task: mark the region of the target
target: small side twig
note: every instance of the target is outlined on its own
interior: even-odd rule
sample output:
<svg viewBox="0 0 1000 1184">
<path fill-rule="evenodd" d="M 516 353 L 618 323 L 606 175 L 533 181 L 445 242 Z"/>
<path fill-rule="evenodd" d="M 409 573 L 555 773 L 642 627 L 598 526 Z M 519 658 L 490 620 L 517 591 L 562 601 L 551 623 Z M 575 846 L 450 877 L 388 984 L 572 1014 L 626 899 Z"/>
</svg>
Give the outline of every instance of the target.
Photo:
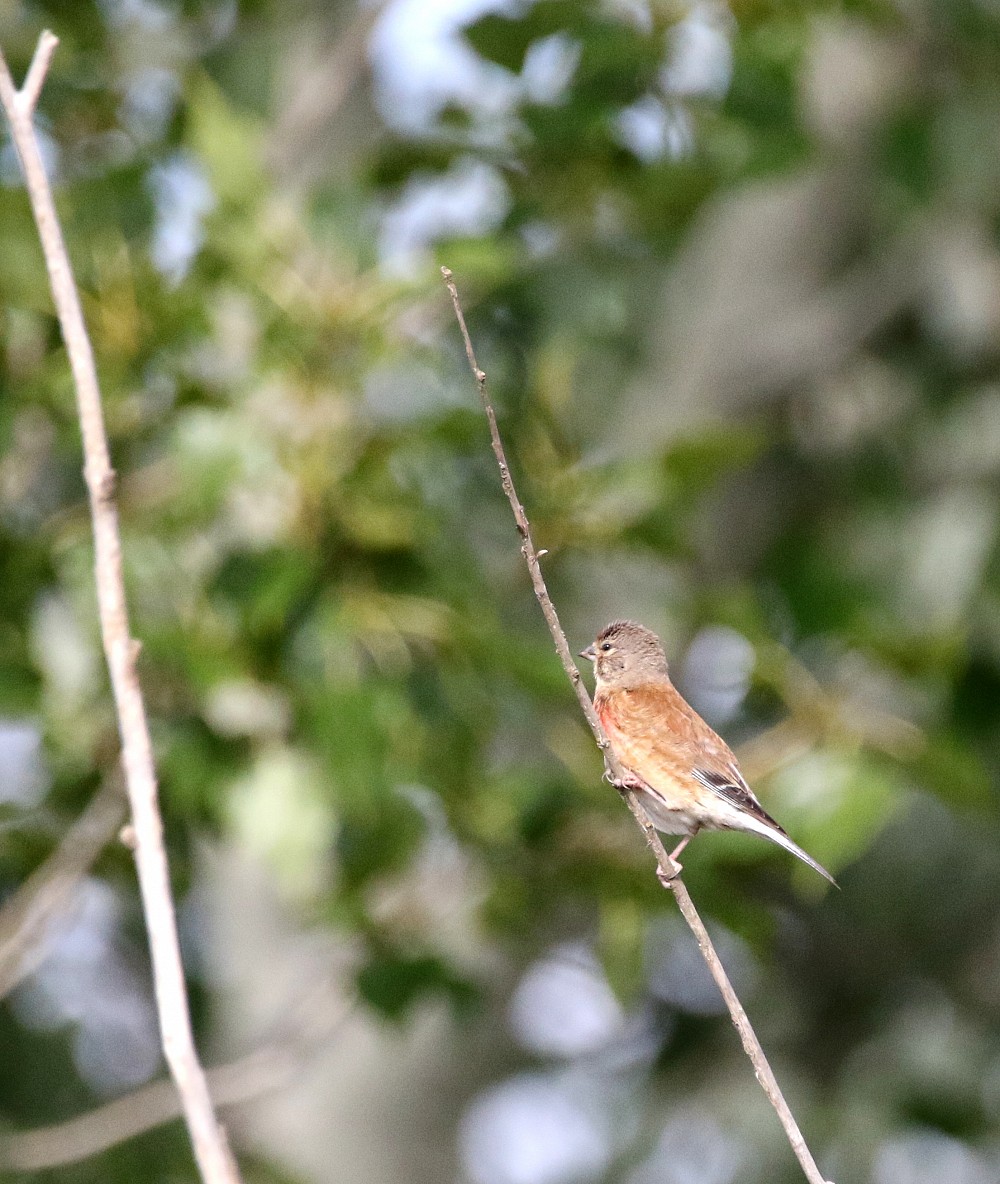
<svg viewBox="0 0 1000 1184">
<path fill-rule="evenodd" d="M 39 38 L 34 55 L 20 93 L 21 102 L 29 115 L 33 113 L 53 55 L 58 45 L 58 38 L 48 30 L 44 30 Z"/>
<path fill-rule="evenodd" d="M 759 1083 L 775 1111 L 809 1184 L 832 1184 L 820 1172 L 774 1076 L 764 1052 L 679 873 L 680 867 L 670 859 L 651 821 L 629 785 L 626 773 L 614 756 L 575 662 L 554 606 L 547 590 L 526 514 L 516 492 L 487 387 L 486 374 L 478 365 L 451 270 L 442 266 L 442 273 L 455 311 L 469 364 L 474 376 L 489 426 L 493 452 L 499 467 L 502 486 L 513 512 L 532 584 L 561 661 L 604 759 L 608 776 L 619 789 L 656 857 L 661 883 L 670 888 L 721 993 Z"/>
<path fill-rule="evenodd" d="M 240 1176 L 224 1131 L 216 1119 L 203 1067 L 199 1062 L 193 1038 L 168 867 L 149 730 L 136 666 L 139 644 L 130 634 L 125 595 L 114 474 L 111 466 L 94 357 L 33 122 L 31 117 L 58 39 L 46 30 L 41 36 L 24 87 L 17 91 L 4 56 L 0 52 L 0 101 L 10 125 L 40 237 L 57 314 L 73 374 L 85 459 L 84 473 L 88 489 L 94 539 L 97 594 L 103 644 L 109 668 L 121 740 L 123 763 L 135 837 L 135 856 L 151 952 L 155 992 L 164 1054 L 180 1095 L 199 1170 L 206 1184 L 238 1184 Z"/>
</svg>

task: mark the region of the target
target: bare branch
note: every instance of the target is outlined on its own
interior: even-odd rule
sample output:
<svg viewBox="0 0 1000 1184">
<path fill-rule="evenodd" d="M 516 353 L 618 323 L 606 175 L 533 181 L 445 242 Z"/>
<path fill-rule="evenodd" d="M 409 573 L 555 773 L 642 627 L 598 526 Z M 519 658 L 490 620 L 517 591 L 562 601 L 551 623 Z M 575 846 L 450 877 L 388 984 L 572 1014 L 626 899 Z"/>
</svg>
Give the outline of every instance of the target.
<svg viewBox="0 0 1000 1184">
<path fill-rule="evenodd" d="M 761 1086 L 776 1112 L 809 1184 L 830 1184 L 820 1172 L 777 1083 L 760 1043 L 720 961 L 705 927 L 679 875 L 680 868 L 668 856 L 658 834 L 628 783 L 627 774 L 615 758 L 571 654 L 569 645 L 546 587 L 524 509 L 517 496 L 497 424 L 495 412 L 488 394 L 485 373 L 478 365 L 451 270 L 443 266 L 441 270 L 450 295 L 461 332 L 468 361 L 474 375 L 489 425 L 493 451 L 499 467 L 502 485 L 513 512 L 534 591 L 546 620 L 558 654 L 605 760 L 607 771 L 646 836 L 647 841 L 656 856 L 661 883 L 672 891 L 726 1004 Z"/>
<path fill-rule="evenodd" d="M 85 457 L 84 473 L 89 493 L 94 540 L 97 593 L 103 643 L 110 673 L 122 746 L 122 757 L 136 840 L 135 856 L 151 952 L 156 999 L 165 1056 L 180 1095 L 199 1170 L 206 1184 L 236 1184 L 240 1177 L 225 1134 L 215 1116 L 205 1076 L 194 1045 L 158 800 L 158 792 L 147 720 L 136 667 L 139 645 L 130 635 L 125 595 L 114 474 L 111 466 L 95 364 L 70 263 L 32 121 L 32 108 L 55 44 L 51 34 L 43 32 L 25 88 L 17 92 L 2 52 L 0 56 L 0 100 L 10 124 L 40 237 L 60 326 L 72 369 Z"/>
<path fill-rule="evenodd" d="M 47 1170 L 86 1159 L 148 1131 L 169 1123 L 183 1114 L 182 1106 L 174 1083 L 170 1078 L 153 1083 L 70 1120 L 44 1127 L 0 1135 L 0 1163 L 6 1170 L 23 1172 Z M 279 1088 L 292 1078 L 296 1065 L 286 1051 L 279 1049 L 262 1049 L 236 1061 L 207 1071 L 207 1077 L 213 1101 L 217 1107 L 228 1107 L 249 1101 Z"/>
<path fill-rule="evenodd" d="M 46 938 L 54 918 L 65 910 L 76 887 L 120 826 L 125 816 L 125 799 L 120 780 L 116 777 L 108 779 L 64 836 L 54 851 L 0 910 L 0 998 L 4 997 L 39 966 L 46 953 Z"/>
<path fill-rule="evenodd" d="M 70 1120 L 30 1130 L 0 1134 L 0 1168 L 9 1171 L 40 1171 L 79 1162 L 182 1116 L 182 1107 L 173 1081 L 161 1079 Z M 305 1062 L 330 1043 L 352 1013 L 353 1001 L 339 999 L 331 1009 L 331 982 L 321 980 L 298 1005 L 293 1016 L 281 1024 L 281 1029 L 252 1053 L 207 1071 L 212 1099 L 218 1108 L 237 1107 L 284 1089 L 297 1079 Z"/>
</svg>

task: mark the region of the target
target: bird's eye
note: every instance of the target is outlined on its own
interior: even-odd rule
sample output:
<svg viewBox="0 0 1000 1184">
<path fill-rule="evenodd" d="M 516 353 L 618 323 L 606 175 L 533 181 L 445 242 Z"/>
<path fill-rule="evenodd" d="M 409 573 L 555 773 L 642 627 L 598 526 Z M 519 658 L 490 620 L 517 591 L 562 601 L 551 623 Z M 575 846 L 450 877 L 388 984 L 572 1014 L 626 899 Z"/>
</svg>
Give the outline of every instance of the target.
<svg viewBox="0 0 1000 1184">
<path fill-rule="evenodd" d="M 600 650 L 604 652 L 609 652 L 612 648 L 611 643 L 606 641 L 599 646 Z"/>
</svg>

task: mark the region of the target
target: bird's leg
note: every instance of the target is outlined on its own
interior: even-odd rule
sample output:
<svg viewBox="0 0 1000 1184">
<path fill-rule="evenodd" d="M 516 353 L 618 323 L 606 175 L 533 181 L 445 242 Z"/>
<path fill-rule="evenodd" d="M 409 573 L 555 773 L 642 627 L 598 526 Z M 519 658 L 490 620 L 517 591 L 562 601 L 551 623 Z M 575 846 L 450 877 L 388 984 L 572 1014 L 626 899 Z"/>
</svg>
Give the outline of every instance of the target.
<svg viewBox="0 0 1000 1184">
<path fill-rule="evenodd" d="M 641 793 L 650 789 L 646 781 L 630 770 L 624 770 L 624 776 L 619 778 L 614 775 L 610 768 L 606 766 L 604 776 L 623 796 L 629 792 Z M 677 869 L 669 874 L 662 868 L 658 866 L 657 871 L 657 877 L 664 888 L 672 888 L 673 882 L 683 869 L 679 863 L 678 858 L 697 831 L 697 825 L 691 833 L 683 837 L 670 856 L 669 861 Z"/>
<path fill-rule="evenodd" d="M 683 869 L 678 858 L 697 831 L 691 834 L 685 835 L 670 854 L 669 861 L 676 867 L 676 871 L 668 874 L 662 867 L 657 867 L 657 877 L 664 888 L 671 889 L 674 881 Z"/>
<path fill-rule="evenodd" d="M 683 837 L 670 855 L 671 862 L 677 863 L 680 855 L 694 836 L 693 833 Z"/>
</svg>

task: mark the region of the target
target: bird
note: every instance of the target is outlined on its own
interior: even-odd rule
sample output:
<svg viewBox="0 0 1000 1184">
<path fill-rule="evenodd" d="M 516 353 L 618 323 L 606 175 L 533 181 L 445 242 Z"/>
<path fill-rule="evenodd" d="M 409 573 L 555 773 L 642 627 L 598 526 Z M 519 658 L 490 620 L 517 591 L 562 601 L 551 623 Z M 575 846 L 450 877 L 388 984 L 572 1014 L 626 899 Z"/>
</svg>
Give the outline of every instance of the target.
<svg viewBox="0 0 1000 1184">
<path fill-rule="evenodd" d="M 684 699 L 671 682 L 665 650 L 656 634 L 633 620 L 618 620 L 608 624 L 579 656 L 594 663 L 596 684 L 594 706 L 612 751 L 627 775 L 620 788 L 633 789 L 656 828 L 666 834 L 684 836 L 670 857 L 675 863 L 691 838 L 701 830 L 731 830 L 755 833 L 785 848 L 837 887 L 832 875 L 789 837 L 783 828 L 766 812 L 744 779 L 733 751 Z"/>
</svg>

